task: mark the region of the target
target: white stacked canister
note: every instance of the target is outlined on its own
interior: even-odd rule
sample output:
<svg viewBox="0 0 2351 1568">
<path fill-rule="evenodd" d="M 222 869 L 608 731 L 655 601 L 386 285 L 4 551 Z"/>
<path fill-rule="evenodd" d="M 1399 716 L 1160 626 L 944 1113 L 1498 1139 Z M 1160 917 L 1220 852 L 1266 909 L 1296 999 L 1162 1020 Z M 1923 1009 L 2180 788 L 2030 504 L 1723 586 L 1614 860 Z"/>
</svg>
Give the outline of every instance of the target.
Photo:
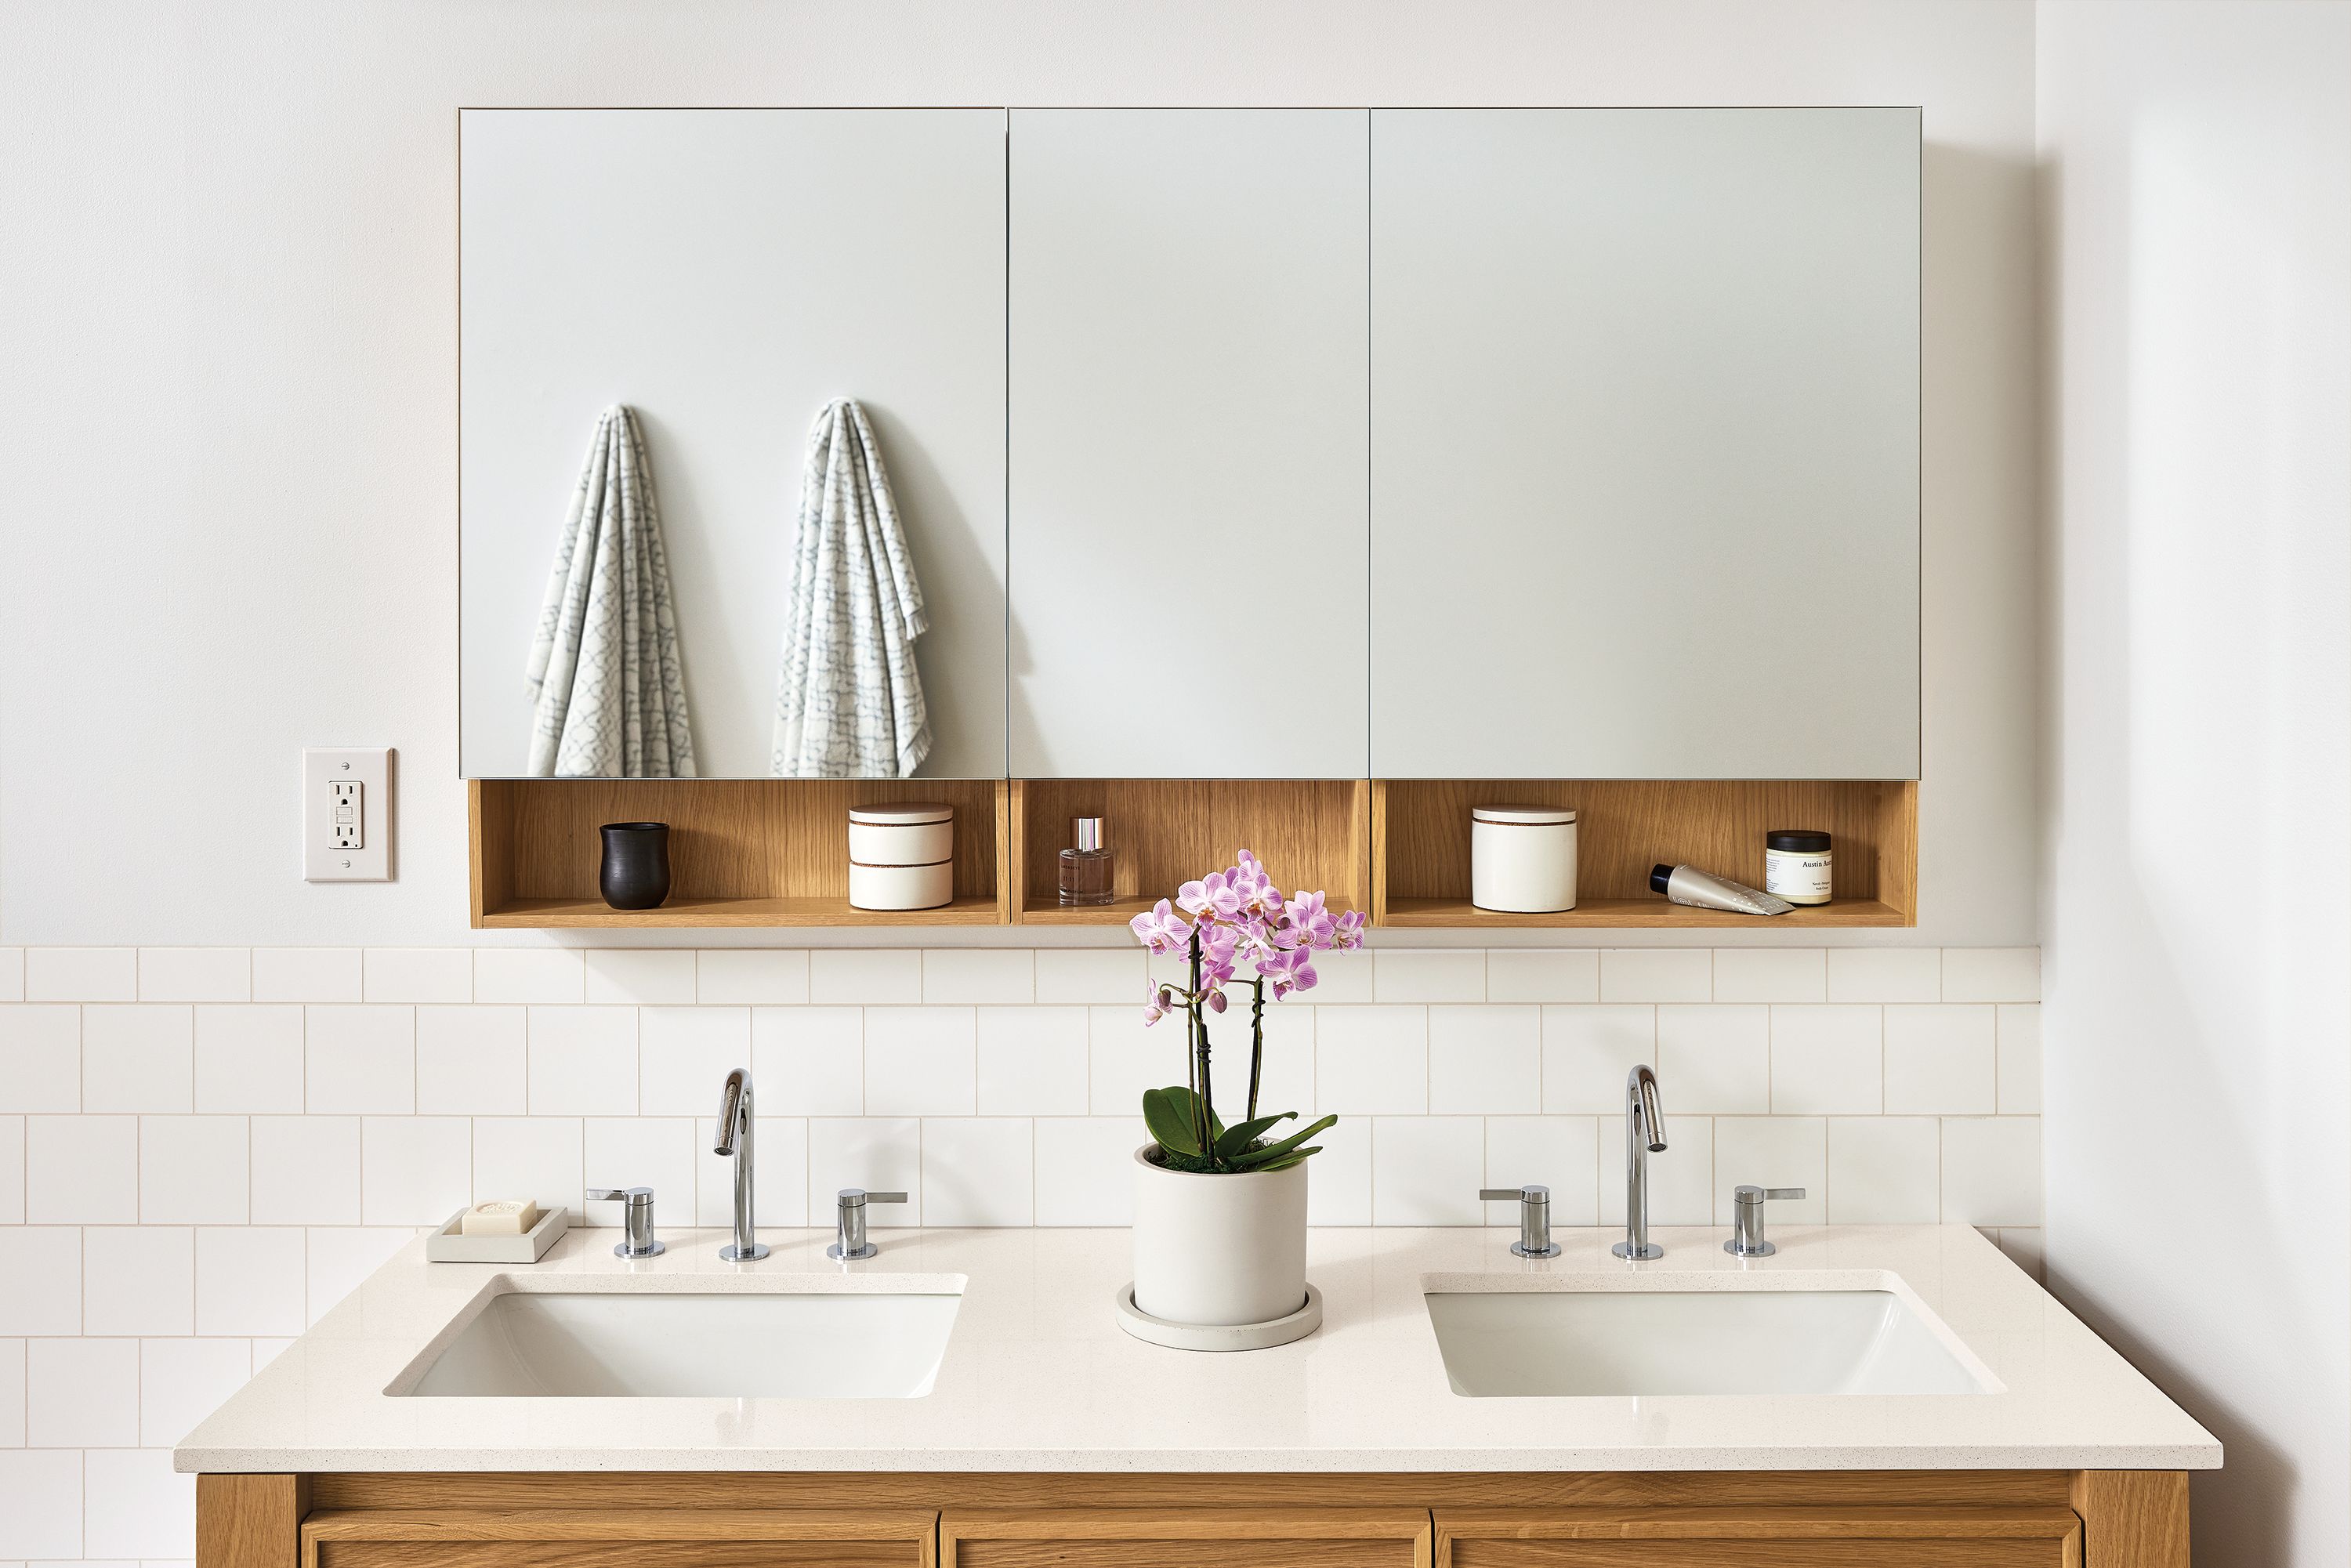
<svg viewBox="0 0 2351 1568">
<path fill-rule="evenodd" d="M 904 911 L 939 908 L 953 899 L 954 807 L 945 803 L 907 803 L 858 807 L 849 810 L 849 904 L 855 908 L 883 911 Z"/>
<path fill-rule="evenodd" d="M 1476 907 L 1503 913 L 1558 913 L 1574 909 L 1577 896 L 1577 814 L 1575 810 L 1521 806 L 1485 806 L 1471 809 L 1471 899 Z"/>
</svg>

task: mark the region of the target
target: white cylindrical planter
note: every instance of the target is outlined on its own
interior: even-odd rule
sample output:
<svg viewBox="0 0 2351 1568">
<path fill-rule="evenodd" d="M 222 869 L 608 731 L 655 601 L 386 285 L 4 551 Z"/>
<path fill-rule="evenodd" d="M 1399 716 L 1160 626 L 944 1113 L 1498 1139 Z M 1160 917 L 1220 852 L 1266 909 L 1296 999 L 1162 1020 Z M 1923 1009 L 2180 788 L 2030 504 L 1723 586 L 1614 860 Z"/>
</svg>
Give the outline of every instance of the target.
<svg viewBox="0 0 2351 1568">
<path fill-rule="evenodd" d="M 1305 1271 L 1308 1162 L 1270 1173 L 1200 1174 L 1172 1171 L 1155 1161 L 1156 1144 L 1136 1151 L 1134 1301 L 1142 1312 L 1178 1324 L 1238 1325 L 1267 1322 L 1296 1314 L 1306 1301 Z"/>
</svg>

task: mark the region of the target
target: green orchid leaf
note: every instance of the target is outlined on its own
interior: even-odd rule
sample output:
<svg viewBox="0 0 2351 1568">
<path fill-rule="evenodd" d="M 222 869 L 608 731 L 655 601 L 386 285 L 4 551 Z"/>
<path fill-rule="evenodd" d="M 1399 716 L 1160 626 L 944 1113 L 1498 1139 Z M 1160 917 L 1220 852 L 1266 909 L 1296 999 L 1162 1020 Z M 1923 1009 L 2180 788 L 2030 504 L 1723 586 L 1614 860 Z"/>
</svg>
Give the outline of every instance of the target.
<svg viewBox="0 0 2351 1568">
<path fill-rule="evenodd" d="M 1250 1145 L 1269 1128 L 1282 1121 L 1294 1119 L 1296 1113 L 1284 1113 L 1246 1122 L 1220 1134 L 1216 1143 L 1216 1153 L 1228 1158 L 1248 1151 Z"/>
<path fill-rule="evenodd" d="M 1257 1167 L 1257 1174 L 1283 1170 L 1302 1163 L 1308 1156 L 1322 1152 L 1322 1145 L 1313 1145 L 1295 1151 L 1292 1155 L 1270 1165 Z"/>
<path fill-rule="evenodd" d="M 1228 1162 L 1236 1169 L 1259 1169 L 1290 1154 L 1308 1139 L 1334 1124 L 1338 1119 L 1335 1115 L 1327 1115 L 1319 1121 L 1279 1142 L 1231 1157 Z"/>
<path fill-rule="evenodd" d="M 1194 1109 L 1195 1095 L 1184 1085 L 1146 1091 L 1142 1099 L 1143 1114 L 1148 1130 L 1163 1149 L 1197 1158 L 1203 1153 L 1197 1138 Z"/>
</svg>

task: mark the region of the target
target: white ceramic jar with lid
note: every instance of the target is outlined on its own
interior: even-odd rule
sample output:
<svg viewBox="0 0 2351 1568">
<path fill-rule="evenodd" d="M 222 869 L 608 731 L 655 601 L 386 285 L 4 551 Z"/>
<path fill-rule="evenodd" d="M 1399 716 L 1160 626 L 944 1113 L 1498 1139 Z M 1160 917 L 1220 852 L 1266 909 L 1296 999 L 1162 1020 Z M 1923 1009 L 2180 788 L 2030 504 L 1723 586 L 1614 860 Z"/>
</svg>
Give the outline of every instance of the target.
<svg viewBox="0 0 2351 1568">
<path fill-rule="evenodd" d="M 849 813 L 849 903 L 852 907 L 881 911 L 921 910 L 944 906 L 953 898 L 954 807 L 944 803 L 898 803 L 852 808 Z"/>
<path fill-rule="evenodd" d="M 1574 909 L 1576 903 L 1577 855 L 1577 814 L 1575 810 L 1523 806 L 1483 806 L 1471 809 L 1471 899 L 1476 907 L 1503 913 L 1558 913 Z"/>
</svg>

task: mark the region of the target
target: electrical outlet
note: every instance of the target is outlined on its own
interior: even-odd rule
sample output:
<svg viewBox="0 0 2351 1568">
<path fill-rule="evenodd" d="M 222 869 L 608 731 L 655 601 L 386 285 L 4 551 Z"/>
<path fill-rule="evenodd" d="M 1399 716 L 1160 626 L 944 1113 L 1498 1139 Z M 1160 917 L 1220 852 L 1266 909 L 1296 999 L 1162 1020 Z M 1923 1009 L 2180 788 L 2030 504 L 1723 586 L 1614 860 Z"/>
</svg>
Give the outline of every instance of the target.
<svg viewBox="0 0 2351 1568">
<path fill-rule="evenodd" d="M 390 750 L 386 748 L 308 748 L 303 753 L 304 837 L 304 876 L 308 882 L 390 880 Z"/>
<path fill-rule="evenodd" d="M 332 811 L 330 826 L 330 847 L 339 850 L 357 850 L 364 847 L 362 783 L 338 780 L 330 783 Z"/>
</svg>

